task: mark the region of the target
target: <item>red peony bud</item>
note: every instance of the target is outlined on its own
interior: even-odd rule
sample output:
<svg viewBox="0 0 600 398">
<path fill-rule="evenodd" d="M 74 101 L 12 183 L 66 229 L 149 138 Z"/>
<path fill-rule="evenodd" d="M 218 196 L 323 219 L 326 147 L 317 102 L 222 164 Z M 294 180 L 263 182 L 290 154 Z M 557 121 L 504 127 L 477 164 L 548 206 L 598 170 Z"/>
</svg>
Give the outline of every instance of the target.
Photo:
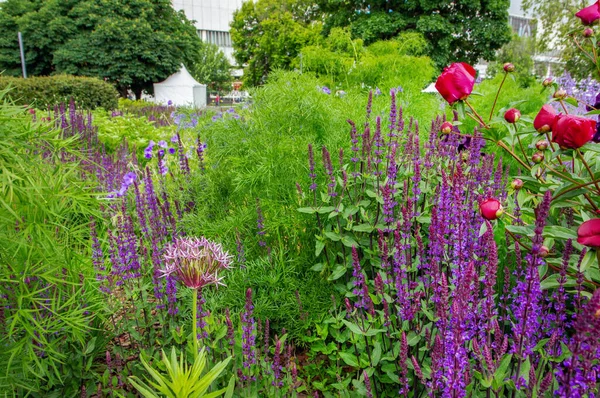
<svg viewBox="0 0 600 398">
<path fill-rule="evenodd" d="M 559 115 L 554 123 L 552 137 L 552 141 L 564 148 L 575 149 L 580 148 L 592 139 L 596 131 L 596 121 L 583 117 L 571 115 Z"/>
<path fill-rule="evenodd" d="M 515 190 L 518 190 L 522 188 L 524 184 L 524 182 L 520 179 L 516 178 L 518 179 L 514 179 L 511 183 L 511 187 Z"/>
<path fill-rule="evenodd" d="M 577 232 L 578 237 L 577 242 L 580 244 L 591 247 L 600 247 L 600 219 L 591 219 L 581 224 Z"/>
<path fill-rule="evenodd" d="M 454 63 L 444 69 L 442 73 L 438 78 L 436 82 L 435 87 L 442 97 L 450 104 L 452 104 L 459 100 L 464 100 L 471 94 L 475 82 L 476 72 L 472 66 L 463 62 L 461 63 Z"/>
<path fill-rule="evenodd" d="M 533 154 L 531 160 L 535 163 L 537 164 L 542 162 L 544 160 L 544 156 L 541 152 L 537 152 Z"/>
<path fill-rule="evenodd" d="M 543 245 L 542 245 L 540 249 L 538 254 L 543 258 L 547 257 L 549 254 L 549 248 Z"/>
<path fill-rule="evenodd" d="M 566 98 L 567 96 L 567 91 L 562 88 L 560 88 L 554 92 L 553 97 L 553 98 L 561 100 Z"/>
<path fill-rule="evenodd" d="M 505 63 L 503 66 L 504 71 L 508 73 L 510 72 L 514 72 L 515 68 L 514 64 L 510 63 Z"/>
<path fill-rule="evenodd" d="M 555 111 L 551 106 L 546 104 L 541 109 L 538 113 L 533 123 L 534 127 L 538 132 L 543 133 L 549 132 L 551 131 L 557 115 Z"/>
<path fill-rule="evenodd" d="M 449 122 L 445 122 L 441 125 L 441 129 L 440 130 L 442 134 L 447 134 L 451 133 L 453 128 L 453 124 Z"/>
<path fill-rule="evenodd" d="M 540 151 L 543 151 L 547 149 L 549 145 L 548 141 L 545 140 L 541 140 L 536 143 L 536 149 Z"/>
<path fill-rule="evenodd" d="M 592 5 L 582 9 L 574 15 L 581 19 L 582 23 L 586 25 L 590 25 L 600 18 L 600 1 L 598 1 Z"/>
<path fill-rule="evenodd" d="M 549 78 L 544 79 L 542 83 L 543 87 L 548 87 L 553 84 L 553 79 L 549 77 Z"/>
<path fill-rule="evenodd" d="M 494 220 L 501 216 L 504 211 L 502 206 L 498 200 L 490 198 L 481 202 L 480 203 L 480 212 L 483 218 L 490 220 Z"/>
<path fill-rule="evenodd" d="M 591 28 L 590 27 L 586 27 L 583 31 L 582 35 L 586 38 L 592 37 L 594 34 L 594 30 Z"/>
<path fill-rule="evenodd" d="M 515 123 L 520 119 L 521 115 L 520 111 L 514 108 L 511 108 L 505 112 L 504 117 L 507 122 L 510 123 L 514 124 Z"/>
</svg>

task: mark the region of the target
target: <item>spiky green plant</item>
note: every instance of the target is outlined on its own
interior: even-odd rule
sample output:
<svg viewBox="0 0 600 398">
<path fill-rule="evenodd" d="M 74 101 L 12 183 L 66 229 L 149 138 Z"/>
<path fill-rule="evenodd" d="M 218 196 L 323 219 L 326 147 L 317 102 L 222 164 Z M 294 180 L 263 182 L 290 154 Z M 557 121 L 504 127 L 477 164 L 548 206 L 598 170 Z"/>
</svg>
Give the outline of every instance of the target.
<svg viewBox="0 0 600 398">
<path fill-rule="evenodd" d="M 233 393 L 235 376 L 231 380 L 228 387 L 213 392 L 207 393 L 210 386 L 226 368 L 232 357 L 218 363 L 207 372 L 203 374 L 207 364 L 206 352 L 204 348 L 196 356 L 194 362 L 190 367 L 182 352 L 177 359 L 176 349 L 172 346 L 170 358 L 162 351 L 162 361 L 166 368 L 167 374 L 162 374 L 150 365 L 142 355 L 140 359 L 145 368 L 154 381 L 147 379 L 147 384 L 134 376 L 129 377 L 130 382 L 145 398 L 158 398 L 162 396 L 169 398 L 205 398 L 218 397 L 226 393 L 225 397 L 231 397 Z"/>
</svg>

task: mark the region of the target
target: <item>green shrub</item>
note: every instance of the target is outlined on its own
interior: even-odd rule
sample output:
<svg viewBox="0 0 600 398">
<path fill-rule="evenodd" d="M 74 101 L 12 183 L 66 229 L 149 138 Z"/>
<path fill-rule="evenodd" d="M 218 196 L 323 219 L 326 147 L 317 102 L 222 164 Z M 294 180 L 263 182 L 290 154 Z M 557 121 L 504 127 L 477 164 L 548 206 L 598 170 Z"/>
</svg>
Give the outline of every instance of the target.
<svg viewBox="0 0 600 398">
<path fill-rule="evenodd" d="M 99 108 L 114 109 L 118 108 L 118 93 L 112 85 L 96 78 L 65 75 L 44 77 L 31 77 L 26 79 L 4 76 L 0 77 L 0 90 L 11 87 L 10 95 L 16 104 L 26 104 L 36 108 L 41 109 L 61 103 L 68 103 L 72 100 L 77 104 L 78 108 L 91 109 Z"/>
</svg>

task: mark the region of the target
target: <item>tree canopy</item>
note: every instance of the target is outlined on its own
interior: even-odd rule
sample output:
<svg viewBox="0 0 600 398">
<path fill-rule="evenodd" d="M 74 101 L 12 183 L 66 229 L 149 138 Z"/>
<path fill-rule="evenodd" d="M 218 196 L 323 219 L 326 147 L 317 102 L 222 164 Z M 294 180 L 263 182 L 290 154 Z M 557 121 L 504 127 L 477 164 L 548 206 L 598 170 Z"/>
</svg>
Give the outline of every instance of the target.
<svg viewBox="0 0 600 398">
<path fill-rule="evenodd" d="M 223 90 L 231 88 L 229 84 L 233 80 L 230 72 L 231 66 L 225 55 L 216 44 L 202 42 L 195 58 L 193 68 L 190 70 L 193 77 L 201 83 L 206 84 L 210 89 Z"/>
<path fill-rule="evenodd" d="M 17 31 L 23 32 L 28 72 L 33 75 L 47 75 L 59 73 L 98 77 L 114 83 L 122 94 L 129 88 L 139 97 L 143 89 L 151 90 L 153 82 L 161 81 L 178 70 L 184 64 L 191 68 L 201 44 L 195 28 L 182 12 L 175 11 L 168 0 L 8 0 L 0 4 L 0 68 L 10 75 L 20 75 L 20 61 L 18 52 Z"/>
<path fill-rule="evenodd" d="M 314 44 L 320 40 L 321 24 L 315 22 L 317 10 L 313 3 L 306 0 L 250 0 L 243 3 L 241 8 L 235 12 L 231 26 L 231 35 L 234 46 L 236 61 L 241 65 L 246 65 L 244 72 L 244 81 L 250 85 L 258 85 L 263 83 L 271 70 L 278 68 L 289 69 L 294 60 L 304 46 Z"/>
<path fill-rule="evenodd" d="M 373 1 L 357 0 L 319 0 L 318 4 L 327 15 L 324 28 L 326 33 L 334 27 L 349 26 L 353 37 L 362 39 L 367 45 L 376 41 L 394 38 L 401 32 L 414 31 L 421 33 L 429 43 L 429 55 L 440 68 L 452 62 L 463 61 L 474 63 L 482 58 L 488 60 L 494 59 L 495 51 L 510 40 L 511 32 L 508 22 L 508 14 L 509 0 L 377 0 Z"/>
</svg>

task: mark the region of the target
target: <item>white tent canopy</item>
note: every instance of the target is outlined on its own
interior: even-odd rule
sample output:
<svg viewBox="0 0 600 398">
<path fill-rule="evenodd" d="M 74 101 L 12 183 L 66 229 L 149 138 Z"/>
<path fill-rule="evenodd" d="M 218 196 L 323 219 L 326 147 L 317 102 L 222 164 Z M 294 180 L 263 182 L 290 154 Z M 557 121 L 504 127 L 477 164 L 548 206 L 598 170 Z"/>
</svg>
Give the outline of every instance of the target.
<svg viewBox="0 0 600 398">
<path fill-rule="evenodd" d="M 155 99 L 156 103 L 167 104 L 170 100 L 174 106 L 179 106 L 185 105 L 200 108 L 206 106 L 206 85 L 201 84 L 194 79 L 182 64 L 182 69 L 169 77 L 165 81 L 153 84 L 154 88 Z"/>
</svg>

